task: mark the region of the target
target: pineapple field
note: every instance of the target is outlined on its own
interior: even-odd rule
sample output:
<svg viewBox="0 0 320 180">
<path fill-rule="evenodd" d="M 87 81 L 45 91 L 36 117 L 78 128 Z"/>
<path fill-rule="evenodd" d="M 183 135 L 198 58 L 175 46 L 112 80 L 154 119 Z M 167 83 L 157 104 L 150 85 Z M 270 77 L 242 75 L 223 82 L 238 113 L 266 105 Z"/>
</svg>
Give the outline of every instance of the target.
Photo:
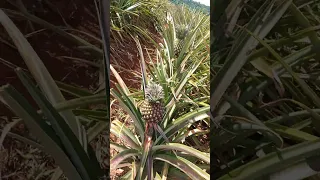
<svg viewBox="0 0 320 180">
<path fill-rule="evenodd" d="M 289 180 L 308 180 L 319 179 L 320 152 L 319 131 L 319 96 L 319 28 L 319 1 L 301 0 L 264 0 L 246 1 L 229 0 L 225 1 L 215 1 L 211 8 L 212 15 L 211 30 L 211 78 L 211 85 L 210 101 L 212 120 L 210 135 L 211 161 L 210 175 L 212 179 L 224 180 L 228 179 L 247 180 L 252 179 Z"/>
<path fill-rule="evenodd" d="M 144 180 L 169 180 L 182 179 L 205 180 L 209 179 L 226 180 L 288 180 L 319 180 L 320 164 L 320 131 L 319 48 L 320 0 L 215 0 L 210 5 L 211 17 L 207 14 L 207 7 L 193 8 L 180 4 L 183 0 L 113 0 L 106 6 L 107 1 L 91 0 L 53 0 L 1 0 L 0 5 L 0 102 L 0 179 L 13 180 L 60 180 L 64 179 L 79 180 L 117 179 Z M 193 6 L 197 3 L 184 0 Z"/>
<path fill-rule="evenodd" d="M 110 68 L 115 77 L 115 88 L 111 88 L 111 96 L 114 100 L 111 105 L 116 112 L 111 112 L 111 127 L 110 132 L 115 141 L 110 141 L 111 159 L 110 164 L 111 172 L 121 172 L 121 178 L 134 179 L 210 179 L 209 133 L 210 123 L 208 114 L 210 109 L 209 102 L 209 56 L 210 52 L 209 43 L 209 16 L 200 11 L 191 9 L 183 5 L 176 5 L 163 1 L 147 1 L 145 5 L 152 16 L 147 19 L 154 19 L 154 27 L 158 38 L 154 38 L 151 31 L 142 34 L 138 31 L 131 31 L 127 37 L 135 42 L 139 68 L 130 72 L 139 82 L 139 86 L 130 88 L 125 79 L 115 69 Z M 141 19 L 141 13 L 148 10 L 141 7 L 137 13 Z M 151 42 L 152 46 L 141 45 L 146 41 Z M 116 32 L 111 38 L 121 39 Z M 118 116 L 121 110 L 123 116 Z M 133 16 L 132 21 L 136 22 Z"/>
<path fill-rule="evenodd" d="M 86 1 L 76 0 L 71 1 L 5 0 L 0 2 L 0 41 L 1 83 L 0 98 L 1 102 L 0 139 L 0 178 L 16 180 L 33 179 L 109 179 L 155 179 L 209 179 L 210 168 L 209 141 L 209 92 L 209 15 L 182 5 L 175 5 L 168 1 L 153 0 L 149 1 L 134 0 L 124 1 L 110 1 L 110 90 L 107 76 L 104 52 L 104 23 L 106 8 L 99 0 Z M 109 100 L 110 107 L 105 106 Z"/>
</svg>

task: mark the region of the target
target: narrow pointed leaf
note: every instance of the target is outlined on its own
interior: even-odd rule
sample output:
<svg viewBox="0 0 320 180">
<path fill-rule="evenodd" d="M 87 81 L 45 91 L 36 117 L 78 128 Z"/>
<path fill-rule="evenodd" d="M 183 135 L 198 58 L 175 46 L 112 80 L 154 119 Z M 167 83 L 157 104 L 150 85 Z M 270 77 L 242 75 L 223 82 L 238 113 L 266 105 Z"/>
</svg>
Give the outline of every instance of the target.
<svg viewBox="0 0 320 180">
<path fill-rule="evenodd" d="M 210 179 L 210 175 L 196 165 L 189 161 L 181 157 L 176 157 L 168 155 L 162 154 L 156 154 L 155 156 L 154 154 L 154 159 L 159 160 L 166 162 L 179 169 L 189 176 L 190 178 L 195 179 L 199 179 L 208 180 Z"/>
<path fill-rule="evenodd" d="M 176 143 L 170 143 L 166 145 L 157 145 L 152 147 L 152 151 L 163 150 L 176 150 L 182 152 L 184 152 L 190 154 L 190 155 L 198 158 L 208 163 L 210 163 L 210 157 L 208 153 L 204 153 L 191 147 L 182 144 Z"/>
</svg>

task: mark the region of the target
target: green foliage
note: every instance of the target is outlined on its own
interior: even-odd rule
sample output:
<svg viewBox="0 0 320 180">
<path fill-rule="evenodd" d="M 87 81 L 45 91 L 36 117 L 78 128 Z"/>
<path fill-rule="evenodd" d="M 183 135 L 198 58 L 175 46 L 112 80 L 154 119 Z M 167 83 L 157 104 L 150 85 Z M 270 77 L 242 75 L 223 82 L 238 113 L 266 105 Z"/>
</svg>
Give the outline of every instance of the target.
<svg viewBox="0 0 320 180">
<path fill-rule="evenodd" d="M 50 154 L 54 159 L 57 164 L 69 179 L 97 179 L 101 178 L 105 175 L 100 166 L 99 162 L 96 158 L 91 147 L 88 143 L 107 126 L 107 124 L 99 121 L 103 120 L 106 121 L 106 116 L 107 112 L 102 113 L 97 111 L 91 110 L 89 115 L 87 115 L 89 110 L 81 111 L 74 110 L 79 107 L 87 108 L 88 104 L 95 103 L 103 103 L 106 101 L 105 97 L 98 96 L 84 90 L 60 83 L 55 82 L 39 57 L 20 31 L 2 10 L 0 10 L 0 23 L 3 25 L 19 51 L 29 70 L 40 88 L 40 90 L 19 67 L 16 69 L 16 73 L 34 100 L 41 109 L 36 111 L 25 98 L 10 85 L 3 86 L 0 90 L 0 100 L 6 105 L 18 116 L 24 121 L 31 133 L 35 135 L 36 139 L 15 135 L 15 137 Z M 28 14 L 28 18 L 55 30 L 67 37 L 73 38 L 75 37 L 58 28 L 42 20 Z M 60 89 L 80 97 L 72 100 L 66 101 L 62 95 Z M 83 121 L 94 125 L 91 127 L 83 127 Z M 76 38 L 74 40 L 78 43 L 87 43 Z M 4 132 L 1 136 L 2 140 L 5 136 Z M 101 128 L 95 128 L 97 124 Z M 58 178 L 63 174 L 59 173 Z"/>
<path fill-rule="evenodd" d="M 111 4 L 110 10 L 111 28 L 110 26 L 111 32 L 111 39 L 116 40 L 116 44 L 121 44 L 125 39 L 137 36 L 142 40 L 153 41 L 151 37 L 150 29 L 152 29 L 158 20 L 156 14 L 160 11 L 161 13 L 163 6 L 163 2 L 158 0 L 114 0 L 110 2 Z"/>
<path fill-rule="evenodd" d="M 164 135 L 170 139 L 171 143 L 166 143 L 162 136 L 157 135 L 153 145 L 150 149 L 153 161 L 146 161 L 146 167 L 153 167 L 154 177 L 166 177 L 170 179 L 191 177 L 195 179 L 209 179 L 209 150 L 200 148 L 205 145 L 197 138 L 202 135 L 208 135 L 209 129 L 209 76 L 209 16 L 195 10 L 191 10 L 183 6 L 175 6 L 165 1 L 155 1 L 112 1 L 111 8 L 111 37 L 118 43 L 122 43 L 130 37 L 139 37 L 136 41 L 142 63 L 144 55 L 138 40 L 152 40 L 150 32 L 146 29 L 156 26 L 163 37 L 164 43 L 160 45 L 156 44 L 157 50 L 155 57 L 147 53 L 150 59 L 146 60 L 149 77 L 161 84 L 165 91 L 164 98 L 167 108 L 166 116 L 160 125 Z M 56 81 L 49 74 L 39 58 L 22 34 L 4 15 L 0 19 L 27 64 L 29 70 L 39 85 L 41 92 L 29 81 L 25 74 L 18 70 L 20 77 L 40 107 L 39 111 L 33 108 L 10 86 L 2 87 L 1 94 L 1 101 L 6 104 L 26 123 L 32 132 L 40 140 L 40 144 L 35 140 L 19 137 L 24 141 L 49 153 L 55 160 L 65 174 L 70 179 L 93 179 L 101 175 L 100 168 L 94 154 L 88 144 L 102 131 L 108 126 L 108 113 L 103 107 L 97 110 L 88 107 L 88 105 L 104 103 L 106 99 L 103 95 Z M 114 119 L 111 126 L 111 132 L 125 142 L 124 146 L 112 143 L 110 145 L 121 153 L 112 158 L 113 165 L 129 166 L 131 170 L 124 177 L 132 178 L 137 175 L 144 177 L 146 173 L 143 165 L 139 162 L 144 158 L 145 150 L 142 144 L 144 137 L 145 125 L 137 105 L 141 99 L 142 90 L 133 91 L 128 89 L 126 85 L 114 68 L 110 66 L 111 71 L 115 76 L 118 83 L 116 90 L 111 90 L 112 95 L 134 123 L 134 128 L 128 126 L 123 122 Z M 101 40 L 88 33 L 82 33 L 98 42 L 96 46 L 73 34 L 71 30 L 65 27 L 57 27 L 27 12 L 7 11 L 12 15 L 23 17 L 64 37 L 80 47 L 100 57 L 103 51 L 100 47 Z M 178 37 L 184 41 L 181 52 L 177 54 L 173 53 L 177 35 L 187 24 L 188 30 L 183 37 Z M 63 98 L 61 91 L 71 94 L 77 98 L 67 101 Z M 172 21 L 164 14 L 164 10 L 168 10 L 173 18 Z M 196 123 L 202 123 L 207 129 L 198 129 Z M 88 65 L 99 67 L 101 62 L 92 62 Z M 186 141 L 194 145 L 186 145 Z"/>
<path fill-rule="evenodd" d="M 318 82 L 312 78 L 312 74 L 318 74 L 318 65 L 316 61 L 319 55 L 318 50 L 319 36 L 318 29 L 313 29 L 319 25 L 318 16 L 318 3 L 311 1 L 280 0 L 256 1 L 248 1 L 243 4 L 235 0 L 230 1 L 218 2 L 213 6 L 223 14 L 214 14 L 216 21 L 211 23 L 211 29 L 215 29 L 211 44 L 212 49 L 211 56 L 211 99 L 210 103 L 212 110 L 213 129 L 211 138 L 211 150 L 217 165 L 211 178 L 218 179 L 259 179 L 266 178 L 273 179 L 278 173 L 283 177 L 288 177 L 296 171 L 305 172 L 311 168 L 312 164 L 307 159 L 316 157 L 319 146 L 319 99 Z M 305 167 L 297 167 L 297 162 L 306 163 Z M 306 174 L 300 173 L 299 178 L 307 178 Z"/>
<path fill-rule="evenodd" d="M 119 149 L 119 154 L 112 158 L 111 163 L 111 167 L 116 168 L 125 166 L 131 169 L 124 177 L 133 177 L 144 179 L 149 171 L 155 177 L 181 178 L 174 170 L 182 171 L 185 175 L 181 177 L 187 176 L 193 179 L 209 179 L 208 166 L 205 168 L 202 167 L 209 164 L 209 150 L 196 150 L 203 145 L 197 138 L 198 135 L 208 133 L 208 131 L 197 129 L 194 125 L 201 122 L 205 124 L 209 129 L 209 117 L 207 114 L 210 108 L 208 104 L 209 96 L 208 78 L 209 74 L 209 55 L 206 43 L 209 43 L 209 16 L 188 9 L 184 7 L 180 7 L 168 5 L 169 9 L 167 14 L 159 14 L 159 22 L 164 43 L 158 48 L 154 57 L 147 53 L 149 58 L 145 60 L 146 55 L 144 55 L 138 38 L 134 38 L 141 58 L 141 65 L 145 65 L 147 71 L 149 75 L 145 76 L 147 81 L 151 80 L 161 85 L 164 91 L 164 100 L 166 108 L 165 116 L 159 126 L 163 131 L 163 135 L 158 134 L 150 149 L 147 149 L 151 146 L 144 146 L 145 134 L 145 123 L 141 116 L 138 106 L 139 102 L 143 100 L 140 96 L 128 96 L 132 93 L 114 68 L 111 69 L 118 82 L 117 88 L 111 90 L 112 96 L 116 99 L 120 106 L 128 115 L 133 122 L 134 127 L 130 127 L 134 133 L 133 134 L 123 122 L 116 120 L 112 121 L 111 129 L 111 133 L 125 141 L 124 146 Z M 189 27 L 188 31 L 183 39 L 185 43 L 180 54 L 174 54 L 174 46 L 176 38 L 176 26 L 182 25 L 188 23 Z M 187 140 L 200 147 L 187 146 L 183 143 Z M 170 144 L 166 143 L 164 136 L 169 138 Z M 142 94 L 142 90 L 136 90 L 136 94 Z"/>
</svg>

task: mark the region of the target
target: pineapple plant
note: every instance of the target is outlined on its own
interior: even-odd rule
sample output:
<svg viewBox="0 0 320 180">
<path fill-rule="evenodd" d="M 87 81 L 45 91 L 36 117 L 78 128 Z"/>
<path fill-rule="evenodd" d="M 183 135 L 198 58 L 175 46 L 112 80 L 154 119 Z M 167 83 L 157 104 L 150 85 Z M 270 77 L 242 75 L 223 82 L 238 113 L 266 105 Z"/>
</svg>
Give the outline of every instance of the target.
<svg viewBox="0 0 320 180">
<path fill-rule="evenodd" d="M 173 9 L 163 18 L 162 31 L 163 38 L 166 43 L 156 49 L 155 57 L 148 55 L 149 59 L 146 63 L 140 42 L 136 37 L 135 39 L 141 60 L 141 70 L 142 80 L 141 84 L 142 88 L 133 93 L 124 83 L 120 76 L 116 75 L 119 85 L 116 85 L 117 89 L 111 89 L 111 94 L 128 114 L 127 116 L 134 122 L 127 127 L 126 124 L 117 119 L 112 121 L 110 133 L 122 138 L 126 142 L 122 145 L 112 141 L 109 145 L 120 152 L 111 158 L 110 165 L 111 169 L 115 169 L 127 166 L 130 170 L 120 178 L 127 179 L 156 179 L 160 177 L 168 179 L 210 179 L 209 172 L 210 157 L 208 148 L 204 150 L 198 147 L 204 143 L 197 141 L 198 132 L 192 134 L 196 128 L 193 123 L 204 122 L 209 122 L 209 118 L 208 113 L 210 109 L 208 104 L 209 96 L 202 99 L 195 98 L 190 92 L 194 87 L 189 83 L 196 71 L 204 68 L 207 70 L 209 66 L 199 66 L 208 63 L 209 58 L 208 54 L 202 53 L 204 45 L 199 42 L 208 40 L 208 36 L 199 33 L 198 29 L 202 28 L 201 24 L 208 24 L 209 17 L 198 14 L 191 14 L 189 19 L 195 20 L 200 19 L 194 24 L 180 19 L 185 17 L 186 9 L 177 9 L 183 11 L 179 14 Z M 174 51 L 176 46 L 176 54 L 181 55 L 186 47 L 193 43 L 189 41 L 196 41 L 195 44 L 201 44 L 193 50 L 200 53 L 190 53 L 189 58 L 170 59 L 176 55 Z M 204 28 L 202 32 L 209 35 L 209 28 Z M 209 132 L 205 130 L 200 132 L 206 134 Z M 192 144 L 193 145 L 186 144 L 186 139 Z M 194 145 L 196 141 L 199 146 Z M 147 69 L 150 74 L 147 75 Z M 208 75 L 202 74 L 208 78 Z"/>
<path fill-rule="evenodd" d="M 318 51 L 304 51 L 308 49 L 313 49 L 319 43 L 319 35 L 318 30 L 311 30 L 304 34 L 311 27 L 316 27 L 320 24 L 317 20 L 320 15 L 309 16 L 318 11 L 318 2 L 292 0 L 258 0 L 256 1 L 247 1 L 235 8 L 235 1 L 216 1 L 212 7 L 213 19 L 210 24 L 212 30 L 211 55 L 210 69 L 212 75 L 210 79 L 212 88 L 211 95 L 212 125 L 214 126 L 210 133 L 210 141 L 214 142 L 211 147 L 214 165 L 210 170 L 212 174 L 210 178 L 219 180 L 274 179 L 312 179 L 308 176 L 315 175 L 320 171 L 309 171 L 320 164 L 317 158 L 320 147 L 319 136 L 320 129 L 319 122 L 319 113 L 309 114 L 305 116 L 294 116 L 303 110 L 320 108 L 320 97 L 311 79 L 305 79 L 297 75 L 302 73 L 307 75 L 314 72 L 313 67 L 318 66 Z M 270 74 L 277 74 L 275 82 Z M 252 72 L 256 72 L 262 76 L 253 75 Z M 302 45 L 301 40 L 309 43 Z M 294 39 L 291 41 L 282 41 L 285 39 Z M 256 53 L 263 50 L 268 50 L 263 53 Z M 236 89 L 235 93 L 227 90 Z M 233 88 L 236 83 L 240 87 Z M 252 7 L 255 7 L 255 11 L 251 11 Z M 305 2 L 309 5 L 304 7 Z M 246 119 L 251 121 L 242 122 Z M 285 78 L 284 74 L 289 74 Z"/>
<path fill-rule="evenodd" d="M 176 37 L 175 41 L 174 52 L 175 56 L 179 56 L 180 52 L 181 52 L 184 45 L 184 40 L 188 33 L 188 26 L 184 25 L 178 25 L 175 30 L 176 30 Z"/>
<path fill-rule="evenodd" d="M 145 91 L 145 97 L 146 99 L 141 103 L 140 108 L 141 113 L 143 118 L 146 122 L 146 123 L 150 122 L 151 123 L 159 123 L 162 119 L 164 115 L 165 109 L 164 105 L 162 101 L 164 96 L 163 91 L 163 87 L 158 84 L 151 82 L 147 87 Z"/>
</svg>

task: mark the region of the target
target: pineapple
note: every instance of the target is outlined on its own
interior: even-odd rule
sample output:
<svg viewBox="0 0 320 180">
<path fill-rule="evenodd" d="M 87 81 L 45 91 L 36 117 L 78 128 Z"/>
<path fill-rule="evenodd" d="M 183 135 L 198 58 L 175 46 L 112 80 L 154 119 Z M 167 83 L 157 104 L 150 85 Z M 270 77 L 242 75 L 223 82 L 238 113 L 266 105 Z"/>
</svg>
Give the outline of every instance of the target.
<svg viewBox="0 0 320 180">
<path fill-rule="evenodd" d="M 183 25 L 179 25 L 175 28 L 176 30 L 176 37 L 181 40 L 185 38 L 189 30 L 188 26 Z"/>
<path fill-rule="evenodd" d="M 177 56 L 179 56 L 179 55 L 182 50 L 184 44 L 184 40 L 188 32 L 188 27 L 183 25 L 180 25 L 176 27 L 176 37 L 174 50 L 174 54 Z"/>
<path fill-rule="evenodd" d="M 144 120 L 148 123 L 158 123 L 163 120 L 162 119 L 164 115 L 165 111 L 165 109 L 164 105 L 162 101 L 163 97 L 164 97 L 163 90 L 162 86 L 159 85 L 155 83 L 151 83 L 146 87 L 145 94 L 146 99 L 141 103 L 140 108 L 141 113 Z"/>
<path fill-rule="evenodd" d="M 184 41 L 182 40 L 176 40 L 176 44 L 174 48 L 174 52 L 175 56 L 179 56 L 180 52 L 181 53 L 184 43 Z"/>
</svg>

